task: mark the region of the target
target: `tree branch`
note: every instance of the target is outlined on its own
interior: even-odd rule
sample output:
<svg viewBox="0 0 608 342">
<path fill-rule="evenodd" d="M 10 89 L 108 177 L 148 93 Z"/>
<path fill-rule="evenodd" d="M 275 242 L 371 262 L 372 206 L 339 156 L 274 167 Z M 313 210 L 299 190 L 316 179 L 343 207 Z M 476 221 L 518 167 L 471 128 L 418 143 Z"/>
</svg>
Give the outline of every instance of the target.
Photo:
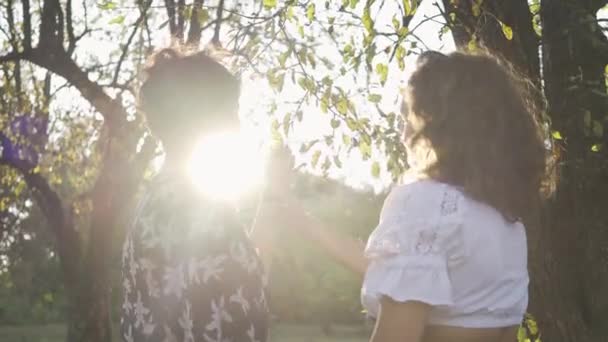
<svg viewBox="0 0 608 342">
<path fill-rule="evenodd" d="M 60 4 L 58 0 L 45 0 L 43 4 L 39 30 L 40 34 L 38 46 L 41 50 L 50 49 L 46 51 L 54 51 L 59 49 L 63 49 L 63 15 L 61 12 Z"/>
<path fill-rule="evenodd" d="M 213 37 L 211 41 L 213 45 L 220 46 L 220 33 L 222 22 L 222 18 L 224 7 L 224 0 L 220 0 L 217 9 L 216 14 L 216 18 L 217 22 L 215 28 Z"/>
<path fill-rule="evenodd" d="M 27 59 L 27 56 L 30 54 L 27 52 L 20 52 L 14 51 L 4 55 L 0 56 L 0 64 L 9 62 L 13 62 L 18 61 L 23 59 Z"/>
<path fill-rule="evenodd" d="M 70 220 L 70 216 L 66 215 L 60 196 L 53 190 L 46 179 L 39 173 L 33 172 L 32 169 L 25 164 L 17 161 L 10 161 L 4 158 L 0 158 L 0 165 L 5 165 L 14 168 L 22 174 L 27 185 L 33 190 L 36 202 L 45 215 L 54 234 L 60 256 L 64 270 L 64 275 L 67 281 L 78 281 L 72 277 L 80 276 L 75 270 L 80 258 L 81 252 L 78 235 L 71 224 Z"/>
<path fill-rule="evenodd" d="M 68 55 L 71 55 L 75 49 L 77 40 L 74 33 L 74 30 L 72 18 L 72 0 L 67 0 L 66 3 L 66 26 L 68 37 Z"/>
<path fill-rule="evenodd" d="M 25 50 L 31 50 L 32 34 L 31 19 L 30 8 L 30 4 L 29 0 L 22 0 L 23 21 L 24 33 L 24 40 L 23 44 Z"/>
<path fill-rule="evenodd" d="M 203 4 L 204 0 L 194 0 L 192 7 L 192 11 L 191 15 L 188 35 L 187 39 L 186 44 L 193 47 L 198 47 L 201 38 L 202 32 L 201 24 L 199 16 L 202 9 Z"/>
<path fill-rule="evenodd" d="M 172 0 L 164 0 L 168 18 L 170 33 L 172 37 L 175 37 L 176 33 L 176 19 L 175 6 L 175 2 Z"/>
<path fill-rule="evenodd" d="M 184 24 L 185 26 L 185 0 L 177 0 L 177 29 L 176 36 L 179 40 L 180 44 L 183 41 L 185 29 Z"/>
<path fill-rule="evenodd" d="M 141 10 L 140 16 L 138 17 L 133 25 L 133 29 L 125 44 L 122 49 L 121 55 L 117 64 L 113 77 L 111 84 L 118 84 L 118 79 L 122 65 L 128 53 L 129 48 L 140 25 L 145 18 L 147 14 L 148 9 L 152 2 L 152 0 L 148 0 L 144 5 L 144 6 Z"/>
<path fill-rule="evenodd" d="M 93 107 L 103 115 L 106 122 L 112 130 L 119 129 L 126 122 L 127 114 L 122 105 L 113 99 L 104 92 L 102 87 L 90 80 L 85 72 L 77 66 L 75 62 L 69 57 L 65 51 L 58 51 L 50 55 L 45 51 L 35 49 L 32 54 L 27 57 L 28 60 L 64 78 L 80 91 L 83 97 L 89 101 Z"/>
</svg>

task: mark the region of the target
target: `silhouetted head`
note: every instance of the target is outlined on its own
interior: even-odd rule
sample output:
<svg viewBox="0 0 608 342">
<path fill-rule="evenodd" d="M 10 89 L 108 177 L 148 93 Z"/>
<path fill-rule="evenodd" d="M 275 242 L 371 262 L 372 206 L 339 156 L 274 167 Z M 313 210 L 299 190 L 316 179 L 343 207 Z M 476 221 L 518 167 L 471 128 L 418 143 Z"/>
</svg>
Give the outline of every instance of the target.
<svg viewBox="0 0 608 342">
<path fill-rule="evenodd" d="M 152 56 L 145 71 L 145 79 L 140 89 L 139 100 L 140 109 L 145 113 L 147 123 L 153 135 L 160 139 L 168 154 L 173 153 L 172 149 L 189 149 L 193 146 L 180 146 L 184 144 L 192 144 L 203 132 L 224 130 L 237 128 L 239 123 L 238 116 L 238 105 L 240 89 L 239 81 L 223 66 L 211 57 L 202 52 L 191 54 L 185 54 L 176 49 L 168 48 L 159 51 Z"/>
<path fill-rule="evenodd" d="M 436 52 L 426 52 L 419 57 L 416 70 L 411 76 L 405 96 L 404 115 L 406 120 L 405 143 L 414 166 L 418 171 L 432 178 L 464 188 L 469 195 L 496 208 L 509 220 L 522 219 L 547 182 L 548 151 L 542 129 L 537 119 L 534 102 L 530 96 L 531 84 L 516 76 L 509 67 L 490 55 L 474 55 L 457 52 L 447 55 Z"/>
</svg>

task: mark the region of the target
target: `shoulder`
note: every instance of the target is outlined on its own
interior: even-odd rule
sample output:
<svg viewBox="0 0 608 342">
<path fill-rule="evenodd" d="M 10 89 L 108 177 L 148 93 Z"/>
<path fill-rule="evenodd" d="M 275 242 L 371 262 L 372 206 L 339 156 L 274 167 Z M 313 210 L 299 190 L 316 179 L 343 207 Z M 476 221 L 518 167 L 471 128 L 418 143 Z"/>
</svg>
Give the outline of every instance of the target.
<svg viewBox="0 0 608 342">
<path fill-rule="evenodd" d="M 383 215 L 397 214 L 407 212 L 410 217 L 413 215 L 430 215 L 434 214 L 449 215 L 454 213 L 460 210 L 465 196 L 462 190 L 456 186 L 430 179 L 418 179 L 408 179 L 392 189 L 386 199 L 383 208 Z"/>
</svg>

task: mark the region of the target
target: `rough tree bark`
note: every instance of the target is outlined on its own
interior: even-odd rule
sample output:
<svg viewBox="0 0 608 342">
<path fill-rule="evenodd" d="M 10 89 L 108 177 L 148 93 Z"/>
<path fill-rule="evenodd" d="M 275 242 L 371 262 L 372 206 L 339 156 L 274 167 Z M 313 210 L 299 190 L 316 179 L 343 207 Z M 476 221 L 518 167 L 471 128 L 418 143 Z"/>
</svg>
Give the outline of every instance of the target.
<svg viewBox="0 0 608 342">
<path fill-rule="evenodd" d="M 66 18 L 58 0 L 46 0 L 43 5 L 40 25 L 38 45 L 32 46 L 29 12 L 25 12 L 25 41 L 22 49 L 0 56 L 0 63 L 10 62 L 29 61 L 62 77 L 77 89 L 104 117 L 108 135 L 101 168 L 91 196 L 93 207 L 88 244 L 84 243 L 76 228 L 69 203 L 65 203 L 42 176 L 22 165 L 10 164 L 21 171 L 28 185 L 34 190 L 37 202 L 45 214 L 56 240 L 56 246 L 61 262 L 64 283 L 68 300 L 68 342 L 111 342 L 110 295 L 111 288 L 109 263 L 111 256 L 113 239 L 124 213 L 124 209 L 128 207 L 137 187 L 147 161 L 153 152 L 152 144 L 148 142 L 140 153 L 136 155 L 136 147 L 142 132 L 137 123 L 127 121 L 127 113 L 120 103 L 108 96 L 100 85 L 91 81 L 86 74 L 74 61 L 69 54 L 76 42 L 70 23 L 72 18 Z M 64 22 L 68 22 L 68 50 L 64 46 Z"/>
<path fill-rule="evenodd" d="M 471 39 L 477 39 L 491 51 L 507 59 L 539 85 L 543 85 L 553 129 L 560 131 L 564 139 L 558 142 L 561 156 L 559 166 L 560 182 L 555 197 L 540 210 L 540 220 L 529 229 L 531 288 L 531 313 L 538 319 L 543 341 L 600 341 L 607 335 L 607 328 L 601 320 L 608 315 L 608 297 L 603 290 L 608 283 L 608 252 L 605 246 L 608 241 L 608 216 L 603 208 L 608 207 L 607 140 L 600 126 L 608 108 L 603 69 L 608 61 L 608 44 L 595 19 L 596 11 L 606 3 L 602 1 L 577 1 L 555 0 L 543 1 L 541 5 L 542 39 L 540 43 L 534 32 L 527 1 L 470 0 L 464 1 L 443 0 L 446 10 L 457 15 L 453 27 L 454 38 L 459 47 L 465 48 Z M 513 40 L 505 39 L 498 19 L 513 28 Z M 542 84 L 538 51 L 539 43 L 542 47 Z M 590 151 L 594 144 L 603 144 L 604 149 L 598 152 Z M 481 4 L 481 15 L 476 15 L 473 10 L 473 4 Z"/>
</svg>

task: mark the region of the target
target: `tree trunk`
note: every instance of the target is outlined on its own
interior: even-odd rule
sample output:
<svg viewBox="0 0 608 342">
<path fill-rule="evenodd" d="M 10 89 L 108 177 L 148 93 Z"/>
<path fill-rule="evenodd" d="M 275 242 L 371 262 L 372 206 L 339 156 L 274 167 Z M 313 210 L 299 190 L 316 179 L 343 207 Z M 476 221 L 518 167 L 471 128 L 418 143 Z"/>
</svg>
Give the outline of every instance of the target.
<svg viewBox="0 0 608 342">
<path fill-rule="evenodd" d="M 608 61 L 608 56 L 606 40 L 594 21 L 597 10 L 590 1 L 575 2 L 562 0 L 542 1 L 541 14 L 543 29 L 543 71 L 545 83 L 545 92 L 554 129 L 559 130 L 564 138 L 560 143 L 562 153 L 560 175 L 560 184 L 555 202 L 547 208 L 541 240 L 550 247 L 545 256 L 546 272 L 540 270 L 535 292 L 542 293 L 551 285 L 562 300 L 546 296 L 535 302 L 537 310 L 549 311 L 551 315 L 539 315 L 549 341 L 582 341 L 603 340 L 608 332 L 603 320 L 608 313 L 608 297 L 604 290 L 608 282 L 608 255 L 605 245 L 608 240 L 608 216 L 604 210 L 608 205 L 608 193 L 606 165 L 606 138 L 603 133 L 604 116 L 608 108 L 604 75 L 604 67 Z M 591 146 L 603 144 L 604 150 L 593 151 Z"/>
<path fill-rule="evenodd" d="M 608 216 L 605 210 L 608 206 L 607 141 L 603 131 L 602 120 L 608 108 L 603 71 L 608 59 L 606 39 L 593 20 L 601 2 L 557 0 L 543 1 L 541 8 L 542 30 L 542 83 L 538 53 L 538 41 L 533 29 L 527 1 L 444 1 L 446 11 L 456 14 L 456 22 L 453 26 L 454 39 L 459 47 L 465 48 L 471 39 L 477 39 L 492 52 L 507 59 L 539 85 L 543 84 L 553 129 L 560 131 L 564 139 L 558 142 L 561 154 L 559 171 L 560 183 L 555 197 L 545 205 L 536 224 L 528 224 L 529 260 L 531 279 L 531 300 L 529 311 L 537 318 L 543 341 L 601 341 L 608 335 L 608 328 L 601 319 L 608 316 L 608 297 L 604 290 L 608 282 L 608 249 L 604 248 L 608 240 Z M 513 28 L 513 40 L 506 40 L 498 20 Z M 481 14 L 474 14 L 472 8 L 474 2 L 481 3 Z"/>
</svg>

